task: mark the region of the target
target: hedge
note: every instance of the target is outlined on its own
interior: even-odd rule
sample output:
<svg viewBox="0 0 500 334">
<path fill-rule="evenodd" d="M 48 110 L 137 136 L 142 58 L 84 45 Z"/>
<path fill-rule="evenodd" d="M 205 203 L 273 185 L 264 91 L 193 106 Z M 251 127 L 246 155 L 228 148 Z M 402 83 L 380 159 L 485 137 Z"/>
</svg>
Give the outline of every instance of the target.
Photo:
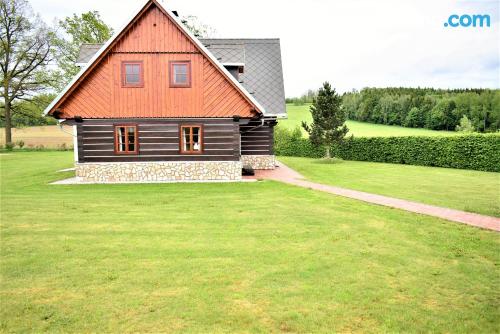
<svg viewBox="0 0 500 334">
<path fill-rule="evenodd" d="M 500 134 L 473 134 L 466 135 L 443 137 L 419 137 L 415 136 L 403 137 L 380 137 L 362 138 L 352 137 L 346 140 L 343 145 L 332 147 L 332 155 L 347 160 L 368 161 L 453 168 L 500 172 Z M 313 146 L 308 139 L 302 137 L 299 130 L 290 131 L 278 127 L 275 136 L 275 155 L 319 158 L 324 156 L 324 148 Z"/>
</svg>

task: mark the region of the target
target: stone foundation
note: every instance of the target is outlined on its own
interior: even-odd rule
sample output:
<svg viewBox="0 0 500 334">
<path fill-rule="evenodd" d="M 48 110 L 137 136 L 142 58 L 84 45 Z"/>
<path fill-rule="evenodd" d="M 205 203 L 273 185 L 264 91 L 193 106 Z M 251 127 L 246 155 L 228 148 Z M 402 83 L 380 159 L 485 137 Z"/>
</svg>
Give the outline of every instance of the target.
<svg viewBox="0 0 500 334">
<path fill-rule="evenodd" d="M 191 162 L 183 161 L 181 162 L 119 162 L 97 163 L 77 163 L 75 167 L 76 175 L 79 180 L 86 182 L 106 183 L 109 182 L 144 182 L 167 181 L 234 181 L 241 180 L 241 173 L 242 165 L 240 161 L 207 161 Z"/>
<path fill-rule="evenodd" d="M 275 156 L 273 155 L 242 155 L 241 158 L 242 166 L 249 165 L 254 169 L 274 169 L 275 167 Z"/>
</svg>

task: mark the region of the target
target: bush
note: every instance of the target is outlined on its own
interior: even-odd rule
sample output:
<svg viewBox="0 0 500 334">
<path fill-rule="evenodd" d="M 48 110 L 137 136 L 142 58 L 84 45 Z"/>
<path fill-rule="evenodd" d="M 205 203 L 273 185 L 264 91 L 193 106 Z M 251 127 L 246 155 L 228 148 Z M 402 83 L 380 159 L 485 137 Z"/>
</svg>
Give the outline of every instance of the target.
<svg viewBox="0 0 500 334">
<path fill-rule="evenodd" d="M 460 124 L 456 126 L 456 131 L 463 132 L 468 132 L 466 133 L 474 132 L 475 129 L 474 128 L 472 123 L 465 114 L 460 120 Z"/>
<path fill-rule="evenodd" d="M 296 127 L 293 131 L 278 126 L 275 128 L 274 139 L 274 150 L 277 155 L 290 156 L 309 157 L 318 158 L 323 157 L 325 151 L 321 148 L 315 147 L 311 144 L 309 140 L 302 138 L 302 133 L 300 128 Z"/>
<path fill-rule="evenodd" d="M 14 147 L 14 144 L 10 142 L 11 143 L 6 143 L 5 145 L 5 149 L 9 151 L 12 151 Z"/>
<path fill-rule="evenodd" d="M 496 134 L 471 134 L 462 136 L 442 137 L 391 137 L 351 138 L 345 141 L 343 145 L 332 148 L 332 155 L 347 160 L 367 161 L 416 165 L 478 170 L 500 172 L 500 136 Z M 275 140 L 275 151 L 277 155 L 319 158 L 323 157 L 324 151 L 321 147 L 314 147 L 308 139 L 300 137 L 295 133 L 277 126 Z"/>
<path fill-rule="evenodd" d="M 25 144 L 24 141 L 20 140 L 18 140 L 17 142 L 16 140 L 16 145 L 20 148 L 22 149 L 23 148 Z"/>
</svg>

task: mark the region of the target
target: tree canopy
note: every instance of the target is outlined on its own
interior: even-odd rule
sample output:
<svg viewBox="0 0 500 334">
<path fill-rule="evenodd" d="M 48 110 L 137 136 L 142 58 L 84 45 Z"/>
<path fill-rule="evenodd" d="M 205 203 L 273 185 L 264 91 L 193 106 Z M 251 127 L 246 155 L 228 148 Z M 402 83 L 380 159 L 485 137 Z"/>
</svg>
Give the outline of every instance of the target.
<svg viewBox="0 0 500 334">
<path fill-rule="evenodd" d="M 104 43 L 113 35 L 113 29 L 103 21 L 97 11 L 90 11 L 79 15 L 75 14 L 59 21 L 59 28 L 62 29 L 54 40 L 57 47 L 56 51 L 55 49 L 58 68 L 58 77 L 56 89 L 60 90 L 78 73 L 79 69 L 75 64 L 79 54 L 80 46 L 85 43 Z"/>
<path fill-rule="evenodd" d="M 359 91 L 354 91 L 344 94 L 342 105 L 349 119 L 365 122 L 440 130 L 453 130 L 460 124 L 460 120 L 465 116 L 471 123 L 475 131 L 484 132 L 492 132 L 500 130 L 500 90 L 480 89 L 446 90 L 427 88 L 366 88 Z"/>
<path fill-rule="evenodd" d="M 212 27 L 200 21 L 198 17 L 191 15 L 187 15 L 189 16 L 184 16 L 181 20 L 181 21 L 185 26 L 195 37 L 200 38 L 206 38 L 210 37 L 215 34 L 215 29 Z"/>
<path fill-rule="evenodd" d="M 15 102 L 32 99 L 37 94 L 46 91 L 52 82 L 51 72 L 48 67 L 52 61 L 53 44 L 54 32 L 40 19 L 39 15 L 34 15 L 30 6 L 26 0 L 0 0 L 0 94 L 3 99 L 2 115 L 5 128 L 5 142 L 8 144 L 12 142 L 11 130 L 12 124 L 12 115 L 16 110 L 13 106 Z"/>
</svg>

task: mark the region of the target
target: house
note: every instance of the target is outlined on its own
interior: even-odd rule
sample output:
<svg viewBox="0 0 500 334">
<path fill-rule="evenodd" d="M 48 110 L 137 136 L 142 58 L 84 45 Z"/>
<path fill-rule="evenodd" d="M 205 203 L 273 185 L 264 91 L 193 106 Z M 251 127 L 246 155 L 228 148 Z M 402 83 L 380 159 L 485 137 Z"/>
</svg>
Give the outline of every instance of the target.
<svg viewBox="0 0 500 334">
<path fill-rule="evenodd" d="M 96 182 L 222 180 L 241 180 L 242 166 L 249 165 L 256 169 L 274 169 L 273 139 L 274 127 L 279 119 L 286 117 L 280 47 L 279 39 L 199 39 L 189 32 L 176 15 L 156 0 L 147 0 L 107 43 L 100 45 L 83 45 L 77 63 L 82 69 L 44 112 L 73 127 L 76 176 L 83 181 Z"/>
</svg>

